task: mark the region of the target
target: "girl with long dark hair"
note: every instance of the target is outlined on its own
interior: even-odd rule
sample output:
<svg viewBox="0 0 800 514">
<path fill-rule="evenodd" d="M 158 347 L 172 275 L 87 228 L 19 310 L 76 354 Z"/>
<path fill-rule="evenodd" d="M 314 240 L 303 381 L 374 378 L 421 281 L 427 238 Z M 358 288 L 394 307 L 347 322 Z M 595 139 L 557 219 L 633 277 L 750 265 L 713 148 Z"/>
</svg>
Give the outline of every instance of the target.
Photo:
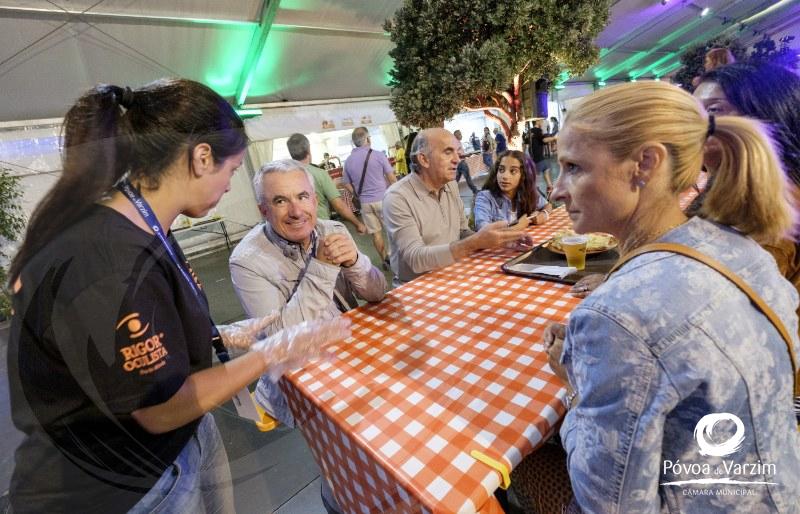
<svg viewBox="0 0 800 514">
<path fill-rule="evenodd" d="M 530 217 L 531 224 L 542 224 L 548 219 L 551 206 L 537 191 L 535 179 L 536 175 L 533 164 L 522 151 L 510 150 L 501 154 L 489 174 L 482 190 L 475 197 L 475 229 L 479 230 L 488 223 L 504 220 L 512 224 L 524 216 Z"/>
</svg>

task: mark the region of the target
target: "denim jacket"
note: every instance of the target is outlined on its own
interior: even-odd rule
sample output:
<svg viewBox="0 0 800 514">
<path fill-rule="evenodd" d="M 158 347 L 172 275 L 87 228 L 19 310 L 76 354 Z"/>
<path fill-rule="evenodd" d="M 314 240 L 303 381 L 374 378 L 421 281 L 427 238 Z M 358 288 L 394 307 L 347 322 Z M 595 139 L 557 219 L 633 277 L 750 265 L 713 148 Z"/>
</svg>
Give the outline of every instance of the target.
<svg viewBox="0 0 800 514">
<path fill-rule="evenodd" d="M 721 274 L 701 263 L 670 252 L 649 253 L 631 260 L 599 287 L 571 314 L 561 360 L 578 395 L 577 404 L 568 412 L 561 429 L 576 506 L 585 512 L 616 513 L 800 512 L 800 441 L 792 408 L 792 373 L 786 345 L 769 321 L 752 306 L 748 298 Z M 781 276 L 771 255 L 733 230 L 695 217 L 663 237 L 661 241 L 683 243 L 723 262 L 749 284 L 781 318 L 797 347 L 797 291 Z M 730 483 L 686 483 L 704 479 Z M 703 417 L 717 413 L 722 422 Z M 736 484 L 729 481 L 757 482 L 761 484 Z"/>
<path fill-rule="evenodd" d="M 474 205 L 474 213 L 475 229 L 479 230 L 486 224 L 498 221 L 504 220 L 510 223 L 516 222 L 518 218 L 517 213 L 512 214 L 512 207 L 510 199 L 503 195 L 499 198 L 487 190 L 482 190 L 476 195 Z M 543 209 L 547 203 L 545 199 L 538 194 L 537 209 Z"/>
</svg>

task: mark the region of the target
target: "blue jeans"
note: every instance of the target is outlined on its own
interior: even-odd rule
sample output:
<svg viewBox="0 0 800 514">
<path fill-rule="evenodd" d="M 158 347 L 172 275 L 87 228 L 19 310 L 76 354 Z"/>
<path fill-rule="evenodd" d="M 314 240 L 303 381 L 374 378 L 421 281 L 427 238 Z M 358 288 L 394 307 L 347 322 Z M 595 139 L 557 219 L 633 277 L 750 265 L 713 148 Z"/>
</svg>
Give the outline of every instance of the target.
<svg viewBox="0 0 800 514">
<path fill-rule="evenodd" d="M 205 414 L 196 431 L 175 460 L 165 471 L 153 487 L 137 504 L 132 507 L 128 514 L 162 513 L 211 514 L 226 514 L 235 512 L 231 475 L 226 452 L 218 430 L 211 414 Z"/>
<path fill-rule="evenodd" d="M 477 194 L 478 190 L 474 184 L 470 175 L 469 168 L 465 160 L 461 160 L 457 167 L 457 171 L 455 180 L 458 184 L 462 175 L 465 177 L 465 180 L 469 188 L 472 190 L 473 194 Z"/>
<path fill-rule="evenodd" d="M 482 155 L 483 161 L 486 166 L 491 170 L 493 163 L 493 156 L 492 152 L 483 152 Z"/>
</svg>

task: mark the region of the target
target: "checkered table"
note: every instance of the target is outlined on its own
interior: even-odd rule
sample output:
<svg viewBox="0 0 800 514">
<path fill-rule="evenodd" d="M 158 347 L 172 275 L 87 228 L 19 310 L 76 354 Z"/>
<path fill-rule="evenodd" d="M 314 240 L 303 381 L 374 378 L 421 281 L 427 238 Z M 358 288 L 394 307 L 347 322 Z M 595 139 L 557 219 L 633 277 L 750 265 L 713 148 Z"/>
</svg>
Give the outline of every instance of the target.
<svg viewBox="0 0 800 514">
<path fill-rule="evenodd" d="M 507 250 L 482 251 L 449 267 L 425 275 L 389 293 L 381 304 L 364 306 L 348 313 L 353 323 L 353 337 L 333 348 L 336 357 L 330 361 L 311 365 L 280 382 L 315 458 L 332 484 L 338 504 L 348 513 L 421 512 L 452 513 L 503 512 L 492 494 L 502 482 L 500 473 L 469 455 L 475 449 L 504 464 L 509 471 L 542 442 L 563 415 L 565 390 L 560 380 L 551 373 L 541 341 L 544 328 L 552 322 L 563 322 L 580 300 L 567 295 L 570 286 L 506 275 L 499 266 L 515 254 Z M 530 229 L 535 242 L 541 242 L 571 224 L 563 209 L 556 211 L 547 224 Z"/>
</svg>

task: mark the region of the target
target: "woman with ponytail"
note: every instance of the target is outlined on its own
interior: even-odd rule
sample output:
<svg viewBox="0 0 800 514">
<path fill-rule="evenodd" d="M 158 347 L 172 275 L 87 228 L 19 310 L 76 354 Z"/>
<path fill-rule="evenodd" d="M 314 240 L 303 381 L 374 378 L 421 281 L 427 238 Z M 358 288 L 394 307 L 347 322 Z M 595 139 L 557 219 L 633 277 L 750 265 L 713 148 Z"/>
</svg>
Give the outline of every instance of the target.
<svg viewBox="0 0 800 514">
<path fill-rule="evenodd" d="M 24 242 L 10 269 L 14 310 L 8 356 L 12 418 L 25 437 L 17 452 L 9 496 L 14 513 L 205 512 L 233 512 L 232 487 L 225 450 L 209 410 L 226 401 L 268 369 L 275 373 L 314 355 L 327 339 L 336 339 L 348 333 L 340 322 L 301 327 L 266 339 L 257 339 L 271 317 L 219 327 L 212 323 L 204 290 L 168 229 L 179 214 L 203 217 L 230 187 L 231 176 L 241 164 L 248 140 L 241 120 L 225 100 L 202 84 L 186 80 L 161 80 L 136 90 L 100 85 L 81 96 L 65 117 L 63 135 L 63 173 L 32 215 Z M 251 351 L 228 361 L 225 346 Z M 211 368 L 212 345 L 224 364 Z"/>
<path fill-rule="evenodd" d="M 570 111 L 559 135 L 559 159 L 562 171 L 552 197 L 564 203 L 577 232 L 607 231 L 620 239 L 621 261 L 607 279 L 571 313 L 568 325 L 553 325 L 544 332 L 552 369 L 567 382 L 568 411 L 560 432 L 573 493 L 572 510 L 591 512 L 796 512 L 800 501 L 800 441 L 792 408 L 797 342 L 797 292 L 780 274 L 771 256 L 755 242 L 777 241 L 796 230 L 796 220 L 778 158 L 761 124 L 744 118 L 708 116 L 700 104 L 686 92 L 663 82 L 639 82 L 608 88 L 591 95 Z M 693 184 L 701 167 L 704 143 L 712 136 L 720 145 L 720 164 L 704 207 L 705 218 L 687 218 L 680 208 L 679 194 Z M 536 495 L 520 480 L 511 497 L 528 498 Z M 751 296 L 727 277 L 737 277 L 755 291 Z M 524 462 L 514 473 L 529 476 L 532 467 Z M 767 307 L 756 307 L 755 297 L 761 297 Z"/>
</svg>

